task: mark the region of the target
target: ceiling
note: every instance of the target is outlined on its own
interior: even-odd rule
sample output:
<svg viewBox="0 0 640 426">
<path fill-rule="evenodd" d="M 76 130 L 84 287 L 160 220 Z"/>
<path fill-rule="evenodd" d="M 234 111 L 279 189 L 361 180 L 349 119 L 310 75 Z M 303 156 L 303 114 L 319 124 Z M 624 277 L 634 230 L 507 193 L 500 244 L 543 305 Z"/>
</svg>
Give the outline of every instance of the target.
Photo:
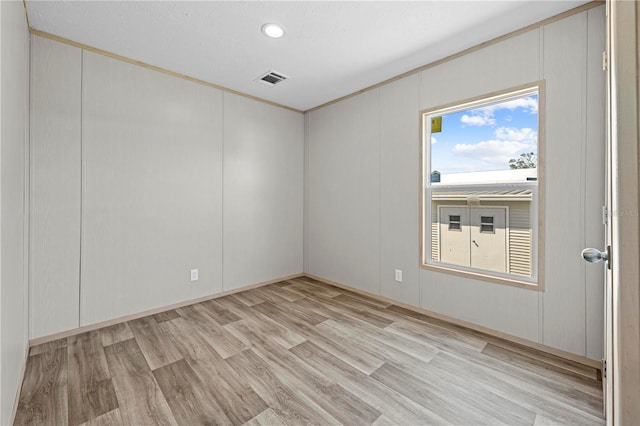
<svg viewBox="0 0 640 426">
<path fill-rule="evenodd" d="M 61 37 L 303 111 L 357 91 L 478 44 L 589 2 L 584 0 L 535 1 L 525 0 L 491 1 L 151 1 L 26 1 L 32 28 Z M 272 87 L 255 80 L 270 68 L 291 78 Z M 269 21 L 285 27 L 285 37 L 271 40 L 261 33 L 261 26 Z"/>
</svg>

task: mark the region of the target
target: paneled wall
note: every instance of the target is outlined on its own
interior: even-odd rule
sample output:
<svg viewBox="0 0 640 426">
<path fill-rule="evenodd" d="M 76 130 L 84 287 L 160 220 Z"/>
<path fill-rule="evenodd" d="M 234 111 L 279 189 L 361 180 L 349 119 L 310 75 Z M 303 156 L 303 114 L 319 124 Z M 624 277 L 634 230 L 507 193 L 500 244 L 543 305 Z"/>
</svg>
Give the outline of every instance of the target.
<svg viewBox="0 0 640 426">
<path fill-rule="evenodd" d="M 82 65 L 82 162 L 82 189 L 80 301 L 80 325 L 90 324 L 222 291 L 222 126 L 222 93 L 217 90 L 90 52 L 84 51 Z M 192 268 L 199 268 L 199 280 L 192 284 L 189 275 Z"/>
<path fill-rule="evenodd" d="M 604 135 L 605 76 L 599 59 L 604 48 L 605 26 L 604 10 L 601 6 L 493 44 L 468 54 L 307 114 L 306 161 L 306 209 L 305 272 L 496 330 L 594 359 L 600 359 L 602 351 L 602 265 L 588 265 L 581 260 L 580 251 L 586 246 L 603 247 L 604 232 L 600 214 L 604 199 Z M 546 144 L 545 279 L 545 291 L 539 292 L 419 269 L 419 158 L 420 152 L 419 111 L 539 80 L 546 81 Z M 394 269 L 403 269 L 403 283 L 394 282 Z"/>
<path fill-rule="evenodd" d="M 34 36 L 32 54 L 32 225 L 31 338 L 38 337 L 302 272 L 303 202 L 303 115 L 60 43 Z M 199 281 L 190 282 L 190 269 L 199 269 Z"/>
<path fill-rule="evenodd" d="M 302 115 L 38 37 L 33 37 L 31 81 L 31 338 L 302 272 L 304 224 L 304 271 L 506 333 L 596 359 L 602 355 L 602 266 L 584 264 L 578 254 L 583 247 L 604 245 L 600 209 L 604 201 L 604 76 L 599 65 L 604 43 L 604 11 L 601 6 L 508 39 L 313 112 Z M 546 81 L 546 195 L 545 232 L 545 292 L 537 292 L 419 269 L 419 110 L 539 80 Z M 189 282 L 189 269 L 199 268 L 200 281 Z M 404 283 L 394 282 L 394 268 L 403 270 Z"/>
<path fill-rule="evenodd" d="M 310 160 L 307 171 L 310 185 L 308 203 L 308 255 L 311 262 L 310 271 L 332 271 L 332 279 L 369 291 L 378 292 L 380 280 L 380 179 L 379 172 L 380 152 L 378 123 L 380 118 L 380 91 L 371 91 L 311 114 L 309 120 L 309 138 L 308 153 Z"/>
<path fill-rule="evenodd" d="M 33 36 L 31 51 L 31 217 L 30 226 L 31 274 L 30 309 L 31 315 L 30 328 L 32 337 L 45 335 L 55 330 L 67 330 L 78 326 L 79 315 L 80 241 L 81 200 L 80 185 L 81 163 L 81 98 L 81 72 L 82 50 Z"/>
<path fill-rule="evenodd" d="M 304 135 L 303 116 L 232 94 L 225 94 L 224 105 L 224 150 L 225 154 L 223 207 L 225 220 L 223 233 L 224 255 L 224 275 L 225 291 L 302 271 L 303 223 L 303 165 Z"/>
<path fill-rule="evenodd" d="M 0 225 L 1 244 L 0 255 L 0 425 L 9 424 L 25 364 L 28 345 L 28 324 L 27 245 L 28 199 L 26 190 L 28 186 L 28 146 L 29 36 L 23 3 L 18 1 L 1 1 L 0 6 L 0 91 L 1 95 L 0 116 Z"/>
</svg>

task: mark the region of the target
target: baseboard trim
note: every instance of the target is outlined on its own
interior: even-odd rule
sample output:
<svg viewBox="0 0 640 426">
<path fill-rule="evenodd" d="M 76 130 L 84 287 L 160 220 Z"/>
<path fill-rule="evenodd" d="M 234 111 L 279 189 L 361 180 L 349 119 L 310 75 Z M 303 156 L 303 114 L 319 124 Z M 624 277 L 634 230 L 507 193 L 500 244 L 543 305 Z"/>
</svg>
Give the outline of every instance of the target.
<svg viewBox="0 0 640 426">
<path fill-rule="evenodd" d="M 306 272 L 304 276 L 341 288 L 386 302 L 440 320 L 459 326 L 467 328 L 496 338 L 501 339 L 568 360 L 601 371 L 601 363 L 597 361 L 585 357 L 515 336 L 462 320 L 418 307 L 373 293 L 369 292 L 321 277 Z"/>
<path fill-rule="evenodd" d="M 94 330 L 120 323 L 136 319 L 174 309 L 218 298 L 256 288 L 287 280 L 298 278 L 304 276 L 304 273 L 298 273 L 278 278 L 225 291 L 169 305 L 104 321 L 93 324 L 72 329 L 29 340 L 29 347 L 31 347 Z"/>
<path fill-rule="evenodd" d="M 22 387 L 24 382 L 29 353 L 30 349 L 30 345 L 26 346 L 24 357 L 22 364 L 20 378 L 20 383 L 17 389 L 15 398 L 10 419 L 10 424 L 13 425 L 15 421 L 17 410 L 19 403 Z"/>
<path fill-rule="evenodd" d="M 245 286 L 239 288 L 197 298 L 109 320 L 29 340 L 29 348 L 34 346 L 120 323 L 178 308 L 226 296 L 255 288 L 301 277 L 307 277 L 341 288 L 399 306 L 418 313 L 459 326 L 466 328 L 552 355 L 589 367 L 600 370 L 602 364 L 598 361 L 502 332 L 422 308 L 373 293 L 308 273 L 299 273 Z M 12 418 L 15 414 L 19 397 L 18 392 Z M 22 373 L 24 379 L 28 350 Z"/>
</svg>

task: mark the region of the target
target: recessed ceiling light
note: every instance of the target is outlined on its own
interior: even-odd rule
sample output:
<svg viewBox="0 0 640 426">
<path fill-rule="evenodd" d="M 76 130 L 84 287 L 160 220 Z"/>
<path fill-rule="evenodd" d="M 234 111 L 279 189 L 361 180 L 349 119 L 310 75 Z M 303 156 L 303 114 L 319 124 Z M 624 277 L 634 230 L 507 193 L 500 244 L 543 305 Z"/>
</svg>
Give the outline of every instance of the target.
<svg viewBox="0 0 640 426">
<path fill-rule="evenodd" d="M 276 24 L 270 23 L 266 23 L 268 24 L 264 24 L 261 28 L 262 32 L 267 36 L 273 38 L 279 38 L 283 36 L 284 34 L 284 29 L 278 25 Z"/>
</svg>

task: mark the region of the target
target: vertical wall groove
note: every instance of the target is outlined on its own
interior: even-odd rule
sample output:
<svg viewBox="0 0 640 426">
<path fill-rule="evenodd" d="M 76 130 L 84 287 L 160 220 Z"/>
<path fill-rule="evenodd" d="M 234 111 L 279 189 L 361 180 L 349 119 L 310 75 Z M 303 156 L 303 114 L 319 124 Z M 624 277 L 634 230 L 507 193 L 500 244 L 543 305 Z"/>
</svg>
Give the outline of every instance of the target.
<svg viewBox="0 0 640 426">
<path fill-rule="evenodd" d="M 23 198 L 23 259 L 24 263 L 23 268 L 23 282 L 25 286 L 23 303 L 25 326 L 24 331 L 27 345 L 28 347 L 29 325 L 29 317 L 30 265 L 30 226 L 31 180 L 30 176 L 31 174 L 30 166 L 31 160 L 31 143 L 30 130 L 31 126 L 30 117 L 30 87 L 31 75 L 30 71 L 31 55 L 31 50 L 30 48 L 31 38 L 27 28 L 25 38 L 27 41 L 27 48 L 25 51 L 25 67 L 27 71 L 27 76 L 25 80 L 26 101 L 25 106 L 25 150 L 23 154 L 24 171 Z M 30 26 L 25 4 L 25 14 L 27 26 Z"/>
<path fill-rule="evenodd" d="M 80 160 L 80 180 L 79 184 L 80 196 L 80 200 L 79 243 L 78 276 L 78 327 L 82 326 L 82 319 L 81 315 L 82 309 L 82 267 L 83 233 L 83 198 L 84 190 L 83 186 L 84 178 L 84 163 L 83 150 L 84 136 L 83 129 L 84 81 L 84 50 L 81 48 L 80 55 L 80 62 L 81 66 L 80 71 Z"/>
<path fill-rule="evenodd" d="M 310 153 L 309 130 L 311 119 L 311 113 L 304 113 L 304 155 L 303 178 L 304 179 L 303 202 L 303 272 L 309 272 L 310 247 L 309 240 L 309 186 L 309 159 Z"/>
<path fill-rule="evenodd" d="M 538 29 L 539 40 L 538 51 L 540 64 L 538 78 L 541 82 L 544 79 L 545 73 L 544 50 L 545 44 L 545 27 L 543 27 Z M 540 292 L 538 295 L 538 342 L 544 343 L 544 293 Z M 538 256 L 545 256 L 547 253 L 543 253 L 538 247 Z M 548 186 L 547 178 L 544 181 L 544 185 Z M 547 221 L 546 212 L 542 212 L 545 216 L 544 220 Z M 547 282 L 547 278 L 546 276 L 542 278 Z M 546 235 L 542 237 L 546 239 Z M 545 93 L 545 100 L 547 97 Z"/>
<path fill-rule="evenodd" d="M 221 232 L 222 236 L 220 244 L 221 244 L 222 261 L 220 266 L 221 270 L 221 277 L 222 281 L 221 286 L 222 291 L 227 290 L 225 272 L 225 262 L 224 260 L 225 252 L 224 248 L 225 244 L 224 232 L 225 228 L 225 210 L 224 208 L 225 192 L 225 117 L 226 104 L 225 102 L 227 94 L 226 92 L 222 92 L 221 97 L 221 133 L 220 137 L 221 141 L 221 158 L 222 158 L 220 175 L 221 183 L 221 197 L 223 208 L 222 206 L 221 219 Z"/>
<path fill-rule="evenodd" d="M 383 246 L 383 222 L 385 219 L 383 205 L 383 190 L 382 183 L 385 176 L 384 172 L 382 156 L 383 151 L 382 146 L 383 141 L 382 128 L 384 118 L 382 105 L 383 99 L 383 87 L 375 89 L 378 95 L 378 118 L 377 122 L 378 126 L 378 167 L 379 173 L 377 174 L 378 196 L 378 207 L 380 214 L 378 222 L 378 242 L 379 246 L 378 273 L 378 279 L 376 291 L 377 294 L 382 294 L 382 288 L 384 279 L 383 260 L 384 249 Z"/>
<path fill-rule="evenodd" d="M 580 187 L 585 189 L 581 195 L 581 212 L 582 242 L 581 247 L 587 247 L 587 229 L 586 192 L 591 190 L 586 186 L 587 178 L 588 149 L 587 138 L 587 107 L 589 99 L 588 94 L 588 79 L 587 74 L 589 59 L 588 55 L 589 49 L 588 43 L 589 25 L 588 14 L 588 10 L 585 15 L 585 45 L 583 63 L 584 63 L 583 72 L 581 76 L 582 80 L 581 109 L 581 132 L 580 137 L 582 141 L 580 158 L 581 162 Z M 584 262 L 580 271 L 580 279 L 583 285 L 583 292 L 582 296 L 585 304 L 584 315 L 584 353 L 587 354 L 588 340 L 588 332 L 587 327 L 588 321 L 587 317 L 588 313 L 586 307 L 587 279 L 586 281 L 587 267 L 586 262 Z"/>
</svg>

